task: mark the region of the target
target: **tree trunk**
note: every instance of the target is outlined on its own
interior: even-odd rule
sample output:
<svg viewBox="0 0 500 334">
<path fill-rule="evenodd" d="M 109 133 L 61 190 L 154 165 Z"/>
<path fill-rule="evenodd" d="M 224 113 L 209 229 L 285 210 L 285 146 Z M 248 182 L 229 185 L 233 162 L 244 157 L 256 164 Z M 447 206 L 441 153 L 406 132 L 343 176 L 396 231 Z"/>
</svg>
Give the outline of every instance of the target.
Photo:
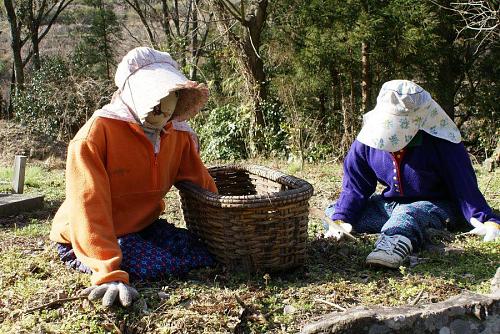
<svg viewBox="0 0 500 334">
<path fill-rule="evenodd" d="M 7 15 L 11 33 L 11 48 L 13 55 L 14 70 L 15 82 L 14 92 L 18 89 L 22 89 L 24 82 L 24 70 L 21 51 L 22 47 L 21 39 L 20 34 L 20 26 L 18 23 L 17 18 L 13 4 L 12 0 L 4 0 L 4 4 L 6 9 Z"/>
<path fill-rule="evenodd" d="M 234 6 L 231 8 L 230 2 L 226 0 L 217 0 L 215 5 L 219 12 L 224 16 L 218 19 L 218 24 L 220 32 L 226 35 L 230 43 L 240 50 L 239 61 L 245 76 L 247 86 L 254 105 L 254 119 L 257 126 L 264 127 L 265 123 L 262 108 L 262 103 L 267 97 L 266 76 L 264 70 L 264 65 L 263 61 L 258 53 L 261 45 L 261 35 L 266 21 L 268 0 L 262 0 L 258 2 L 246 13 L 239 12 Z M 238 36 L 230 30 L 227 21 L 229 17 L 240 21 L 242 31 L 240 36 Z"/>
<path fill-rule="evenodd" d="M 249 95 L 252 100 L 254 112 L 254 116 L 251 120 L 250 139 L 250 154 L 253 156 L 263 151 L 263 147 L 262 143 L 263 135 L 262 130 L 265 126 L 265 121 L 263 111 L 263 103 L 267 97 L 267 86 L 263 60 L 258 53 L 261 46 L 261 35 L 266 21 L 268 0 L 262 0 L 255 2 L 249 10 L 245 11 L 244 7 L 236 8 L 231 1 L 225 0 L 214 0 L 214 5 L 221 17 L 217 18 L 218 25 L 220 32 L 226 36 L 229 42 L 240 51 L 238 62 L 244 74 Z M 230 29 L 229 18 L 235 19 L 240 22 L 242 31 L 238 35 Z"/>
<path fill-rule="evenodd" d="M 154 48 L 158 48 L 158 43 L 148 22 L 148 21 L 145 16 L 145 12 L 141 8 L 138 0 L 125 0 L 126 3 L 129 4 L 139 17 L 141 22 L 146 30 L 149 39 L 152 47 Z"/>
<path fill-rule="evenodd" d="M 361 94 L 362 99 L 361 100 L 361 111 L 363 114 L 368 112 L 369 108 L 371 89 L 371 80 L 370 65 L 369 56 L 370 46 L 368 42 L 364 41 L 361 46 L 361 53 L 362 71 Z"/>
<path fill-rule="evenodd" d="M 437 82 L 442 83 L 447 83 L 444 85 L 440 85 L 438 90 L 437 88 L 435 92 L 435 99 L 452 120 L 454 119 L 454 103 L 458 85 L 462 84 L 459 79 L 463 72 L 462 66 L 462 62 L 456 54 L 458 51 L 453 47 L 456 37 L 456 33 L 452 27 L 441 27 L 440 34 L 446 42 L 445 43 L 448 47 L 443 52 L 442 57 L 442 61 L 440 64 L 438 72 L 438 78 Z"/>
<path fill-rule="evenodd" d="M 191 80 L 196 81 L 197 71 L 197 64 L 198 42 L 198 4 L 199 0 L 195 0 L 192 11 L 192 29 L 193 33 L 191 39 L 190 47 L 191 59 L 190 73 L 189 76 Z"/>
<path fill-rule="evenodd" d="M 267 96 L 267 89 L 266 76 L 264 70 L 264 64 L 262 59 L 258 53 L 261 45 L 261 36 L 266 18 L 268 1 L 266 0 L 261 0 L 254 9 L 254 11 L 246 21 L 243 26 L 246 30 L 243 46 L 243 50 L 246 57 L 246 62 L 247 70 L 251 76 L 252 82 L 251 82 L 255 103 L 255 117 L 257 126 L 264 127 L 265 125 L 264 117 L 262 107 L 262 102 L 266 100 Z"/>
<path fill-rule="evenodd" d="M 445 15 L 445 20 L 440 22 L 437 32 L 443 40 L 443 47 L 440 53 L 440 61 L 438 61 L 439 67 L 437 75 L 438 80 L 437 81 L 438 84 L 435 90 L 435 99 L 452 120 L 454 119 L 454 103 L 457 90 L 461 83 L 460 79 L 464 70 L 463 62 L 460 58 L 460 51 L 455 47 L 456 45 L 457 32 L 455 30 L 454 23 L 455 19 L 450 16 Z M 444 3 L 440 3 L 446 8 L 450 8 L 450 1 L 444 1 Z M 443 15 L 443 9 L 438 9 L 438 14 Z"/>
<path fill-rule="evenodd" d="M 338 77 L 341 104 L 341 108 L 343 121 L 343 132 L 341 141 L 340 145 L 341 149 L 341 154 L 344 155 L 347 151 L 350 144 L 349 132 L 350 124 L 349 109 L 348 104 L 345 97 L 344 88 L 344 83 L 343 85 L 341 74 L 339 74 L 339 79 Z"/>
<path fill-rule="evenodd" d="M 39 42 L 39 34 L 38 30 L 39 26 L 38 18 L 39 17 L 35 18 L 35 14 L 33 8 L 33 1 L 28 1 L 28 13 L 30 20 L 29 27 L 30 35 L 32 46 L 32 62 L 34 70 L 39 70 L 40 68 Z"/>
<path fill-rule="evenodd" d="M 107 23 L 104 16 L 105 10 L 104 4 L 103 4 L 102 0 L 98 3 L 99 14 L 102 18 L 103 24 L 103 43 L 105 59 L 106 67 L 106 74 L 108 81 L 111 77 L 111 73 L 110 62 L 111 56 L 110 47 L 108 42 L 108 38 Z"/>
</svg>

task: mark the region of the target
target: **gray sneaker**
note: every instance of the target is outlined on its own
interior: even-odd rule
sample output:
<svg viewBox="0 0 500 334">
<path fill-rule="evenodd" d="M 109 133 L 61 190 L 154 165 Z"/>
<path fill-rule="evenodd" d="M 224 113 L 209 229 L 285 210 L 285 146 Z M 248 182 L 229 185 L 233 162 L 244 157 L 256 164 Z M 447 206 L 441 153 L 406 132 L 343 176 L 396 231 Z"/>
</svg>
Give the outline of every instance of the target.
<svg viewBox="0 0 500 334">
<path fill-rule="evenodd" d="M 375 244 L 375 249 L 368 256 L 366 260 L 366 264 L 378 265 L 393 268 L 398 268 L 406 259 L 413 249 L 410 241 L 407 237 L 400 235 L 386 236 L 388 235 L 381 234 Z"/>
</svg>

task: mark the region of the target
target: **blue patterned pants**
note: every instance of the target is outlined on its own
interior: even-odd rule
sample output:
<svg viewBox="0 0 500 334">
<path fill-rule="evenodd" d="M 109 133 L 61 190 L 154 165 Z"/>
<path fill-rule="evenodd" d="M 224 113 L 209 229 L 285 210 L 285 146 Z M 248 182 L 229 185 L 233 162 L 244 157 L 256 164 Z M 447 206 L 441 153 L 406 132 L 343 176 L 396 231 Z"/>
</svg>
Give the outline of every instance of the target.
<svg viewBox="0 0 500 334">
<path fill-rule="evenodd" d="M 122 252 L 122 262 L 120 268 L 129 273 L 131 280 L 158 280 L 170 275 L 182 276 L 192 269 L 202 267 L 214 265 L 214 260 L 203 244 L 189 230 L 178 228 L 163 219 L 159 219 L 142 231 L 126 235 L 117 239 Z M 72 268 L 85 273 L 91 273 L 91 269 L 77 259 L 70 244 L 58 244 L 58 252 L 61 259 L 65 264 Z"/>
<path fill-rule="evenodd" d="M 433 201 L 418 201 L 407 203 L 400 203 L 384 199 L 381 195 L 375 194 L 369 198 L 366 206 L 357 222 L 353 223 L 353 230 L 359 233 L 382 233 L 386 235 L 402 235 L 411 240 L 413 248 L 417 250 L 423 246 L 425 239 L 425 228 L 443 229 L 456 221 L 460 216 L 455 205 L 450 201 L 443 200 Z M 326 210 L 327 215 L 331 217 L 334 212 L 334 205 L 332 204 Z"/>
</svg>

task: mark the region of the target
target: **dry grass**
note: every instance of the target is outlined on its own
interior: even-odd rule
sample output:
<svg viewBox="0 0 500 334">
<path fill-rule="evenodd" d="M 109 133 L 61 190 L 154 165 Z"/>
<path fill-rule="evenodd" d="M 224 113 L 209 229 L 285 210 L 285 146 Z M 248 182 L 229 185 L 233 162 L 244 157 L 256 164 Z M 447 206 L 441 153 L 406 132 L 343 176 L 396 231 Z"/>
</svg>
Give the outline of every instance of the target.
<svg viewBox="0 0 500 334">
<path fill-rule="evenodd" d="M 310 240 L 308 248 L 308 262 L 304 268 L 280 275 L 262 273 L 253 275 L 227 272 L 223 267 L 193 271 L 184 279 L 173 278 L 155 283 L 139 282 L 135 284 L 143 297 L 130 309 L 116 308 L 106 310 L 97 304 L 81 299 L 67 301 L 32 311 L 34 307 L 76 296 L 78 291 L 89 284 L 89 277 L 67 269 L 59 260 L 52 244 L 47 237 L 50 227 L 50 221 L 64 195 L 63 171 L 39 165 L 28 170 L 27 191 L 46 193 L 48 204 L 44 210 L 0 220 L 0 333 L 254 333 L 297 333 L 304 324 L 330 312 L 334 312 L 360 305 L 408 305 L 420 294 L 420 304 L 441 301 L 465 289 L 482 292 L 488 292 L 490 280 L 500 262 L 499 243 L 483 243 L 473 237 L 458 237 L 451 244 L 457 251 L 445 254 L 425 253 L 420 256 L 429 258 L 428 262 L 412 267 L 402 267 L 397 271 L 378 270 L 365 267 L 364 259 L 371 249 L 375 236 L 361 236 L 359 243 L 326 240 L 316 237 L 320 231 L 320 222 L 314 219 L 310 220 Z M 279 161 L 258 161 L 258 163 L 279 169 L 310 181 L 315 188 L 315 194 L 311 200 L 311 205 L 322 208 L 337 196 L 340 189 L 341 169 L 339 165 L 329 164 L 307 165 L 303 171 Z M 492 174 L 478 174 L 481 188 L 494 208 L 499 209 L 500 170 Z M 172 192 L 166 197 L 169 204 L 165 217 L 182 226 L 177 194 Z M 0 176 L 8 177 L 8 171 L 0 169 Z"/>
</svg>

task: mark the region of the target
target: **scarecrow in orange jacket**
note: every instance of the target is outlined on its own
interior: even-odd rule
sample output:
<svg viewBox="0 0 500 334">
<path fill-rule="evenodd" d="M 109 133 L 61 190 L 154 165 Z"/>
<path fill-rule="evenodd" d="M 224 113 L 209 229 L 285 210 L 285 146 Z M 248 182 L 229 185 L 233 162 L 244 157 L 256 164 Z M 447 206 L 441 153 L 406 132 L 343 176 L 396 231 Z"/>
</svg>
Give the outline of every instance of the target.
<svg viewBox="0 0 500 334">
<path fill-rule="evenodd" d="M 50 238 L 57 243 L 60 257 L 68 265 L 83 272 L 91 273 L 92 286 L 84 290 L 91 300 L 102 299 L 103 305 L 110 306 L 118 299 L 123 306 L 130 306 L 139 293 L 128 283 L 130 279 L 154 280 L 170 275 L 181 275 L 196 267 L 212 265 L 214 261 L 202 243 L 185 229 L 181 229 L 158 218 L 165 208 L 163 197 L 177 181 L 190 181 L 212 192 L 217 192 L 215 183 L 200 159 L 197 140 L 192 130 L 185 121 L 197 113 L 208 99 L 208 89 L 203 85 L 187 80 L 169 54 L 145 47 L 140 47 L 129 52 L 117 67 L 115 82 L 118 88 L 109 104 L 94 113 L 69 144 L 66 173 L 66 199 L 54 217 Z"/>
</svg>

